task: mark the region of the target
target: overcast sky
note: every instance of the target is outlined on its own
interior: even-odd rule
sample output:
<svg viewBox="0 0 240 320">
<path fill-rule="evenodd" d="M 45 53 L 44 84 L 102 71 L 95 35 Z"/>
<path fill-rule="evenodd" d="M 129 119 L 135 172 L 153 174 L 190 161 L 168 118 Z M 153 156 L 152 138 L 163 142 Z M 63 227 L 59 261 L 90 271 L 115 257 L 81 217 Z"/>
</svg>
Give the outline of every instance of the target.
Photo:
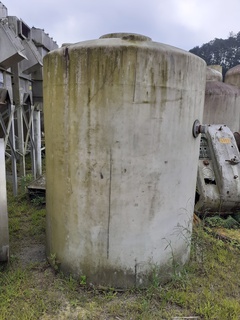
<svg viewBox="0 0 240 320">
<path fill-rule="evenodd" d="M 9 16 L 16 16 L 22 19 L 30 28 L 32 26 L 43 29 L 57 42 L 60 47 L 62 43 L 73 43 L 81 41 L 99 38 L 103 34 L 115 32 L 128 32 L 139 33 L 150 37 L 155 41 L 171 45 L 182 49 L 189 50 L 195 46 L 199 46 L 215 38 L 221 38 L 226 39 L 231 31 L 235 33 L 240 32 L 240 0 L 144 0 L 70 0 L 66 1 L 52 0 L 2 0 L 2 3 L 7 7 Z"/>
</svg>

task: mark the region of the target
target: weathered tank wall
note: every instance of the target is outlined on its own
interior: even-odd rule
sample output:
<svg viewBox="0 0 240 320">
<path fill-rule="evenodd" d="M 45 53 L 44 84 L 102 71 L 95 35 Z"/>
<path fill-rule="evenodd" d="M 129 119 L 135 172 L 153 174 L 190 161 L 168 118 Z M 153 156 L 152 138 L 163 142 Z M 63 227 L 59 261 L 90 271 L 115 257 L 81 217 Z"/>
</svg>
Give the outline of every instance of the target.
<svg viewBox="0 0 240 320">
<path fill-rule="evenodd" d="M 176 48 L 139 38 L 135 35 L 115 35 L 121 38 L 102 39 L 83 42 L 61 48 L 50 53 L 44 59 L 44 93 L 45 117 L 47 205 L 47 255 L 55 254 L 62 270 L 78 275 L 86 275 L 88 282 L 118 287 L 128 287 L 147 284 L 149 275 L 156 271 L 165 270 L 160 275 L 164 281 L 171 275 L 167 270 L 171 265 L 172 257 L 180 266 L 188 260 L 199 151 L 199 138 L 195 139 L 192 135 L 192 128 L 195 118 L 202 120 L 205 83 L 205 62 L 198 57 Z M 188 244 L 182 234 L 188 229 Z"/>
<path fill-rule="evenodd" d="M 223 78 L 222 75 L 221 67 L 219 66 L 221 68 L 217 68 L 218 66 L 216 65 L 212 65 L 214 66 L 208 66 L 206 70 L 206 80 L 209 81 L 222 81 Z"/>
<path fill-rule="evenodd" d="M 209 68 L 216 71 L 220 72 L 222 75 L 222 66 L 220 65 L 208 65 L 207 70 Z"/>
<path fill-rule="evenodd" d="M 225 124 L 233 131 L 239 131 L 240 107 L 240 90 L 236 87 L 220 82 L 207 82 L 206 87 L 205 103 L 204 110 L 203 123 L 216 124 L 220 123 Z"/>
<path fill-rule="evenodd" d="M 233 131 L 239 131 L 240 127 L 239 123 L 240 119 L 240 90 L 238 87 L 225 83 L 221 81 L 219 73 L 215 70 L 214 71 L 208 68 L 207 69 L 207 78 L 205 94 L 205 98 L 203 118 L 203 123 L 210 124 L 225 124 Z"/>
<path fill-rule="evenodd" d="M 8 223 L 7 203 L 6 186 L 5 163 L 5 154 L 4 139 L 0 139 L 0 261 L 8 261 L 9 255 L 9 242 Z"/>
<path fill-rule="evenodd" d="M 240 87 L 240 65 L 238 65 L 228 70 L 225 76 L 225 83 L 239 87 Z"/>
</svg>

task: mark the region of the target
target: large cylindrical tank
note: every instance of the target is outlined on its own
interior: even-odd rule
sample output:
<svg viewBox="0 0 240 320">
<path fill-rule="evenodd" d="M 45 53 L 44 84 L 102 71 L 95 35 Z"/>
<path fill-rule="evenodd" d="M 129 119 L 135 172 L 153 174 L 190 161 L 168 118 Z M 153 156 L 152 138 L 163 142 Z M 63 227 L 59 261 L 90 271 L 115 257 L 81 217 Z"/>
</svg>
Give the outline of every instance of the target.
<svg viewBox="0 0 240 320">
<path fill-rule="evenodd" d="M 205 98 L 203 118 L 203 123 L 210 124 L 225 124 L 233 131 L 239 131 L 240 107 L 240 90 L 238 87 L 225 83 L 221 82 L 221 76 L 219 72 L 208 67 L 207 70 L 207 78 L 205 94 Z"/>
<path fill-rule="evenodd" d="M 44 59 L 44 96 L 46 152 L 47 212 L 47 255 L 58 261 L 61 269 L 65 272 L 70 272 L 76 276 L 86 276 L 88 282 L 115 287 L 126 287 L 146 285 L 153 274 L 159 275 L 161 281 L 168 279 L 173 266 L 182 265 L 188 260 L 195 192 L 200 139 L 192 136 L 192 127 L 196 118 L 202 121 L 206 72 L 205 62 L 198 57 L 182 50 L 166 45 L 154 42 L 149 37 L 133 34 L 111 34 L 98 39 L 65 46 L 46 55 Z"/>
<path fill-rule="evenodd" d="M 238 65 L 230 69 L 226 72 L 225 78 L 225 82 L 228 84 L 234 85 L 235 86 L 240 87 L 240 65 Z"/>
<path fill-rule="evenodd" d="M 214 66 L 208 66 L 206 72 L 206 80 L 209 81 L 222 81 L 222 70 L 220 68 L 216 68 L 219 66 L 215 65 L 212 65 Z"/>
</svg>

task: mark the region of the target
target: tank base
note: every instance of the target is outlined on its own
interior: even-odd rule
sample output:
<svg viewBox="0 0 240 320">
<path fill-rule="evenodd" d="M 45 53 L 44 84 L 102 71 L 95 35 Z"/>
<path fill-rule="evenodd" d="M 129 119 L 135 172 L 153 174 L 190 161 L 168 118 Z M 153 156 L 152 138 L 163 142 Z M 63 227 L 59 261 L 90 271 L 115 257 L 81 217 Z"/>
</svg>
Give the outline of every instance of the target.
<svg viewBox="0 0 240 320">
<path fill-rule="evenodd" d="M 3 246 L 0 248 L 0 262 L 8 262 L 9 258 L 9 246 L 7 245 Z"/>
</svg>

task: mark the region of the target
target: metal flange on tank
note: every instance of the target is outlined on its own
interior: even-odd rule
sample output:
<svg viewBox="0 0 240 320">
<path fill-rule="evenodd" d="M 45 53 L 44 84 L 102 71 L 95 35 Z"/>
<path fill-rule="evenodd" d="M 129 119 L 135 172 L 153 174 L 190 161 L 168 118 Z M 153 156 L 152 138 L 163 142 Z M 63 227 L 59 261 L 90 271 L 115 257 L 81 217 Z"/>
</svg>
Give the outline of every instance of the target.
<svg viewBox="0 0 240 320">
<path fill-rule="evenodd" d="M 207 126 L 205 125 L 201 125 L 199 120 L 197 118 L 194 122 L 193 126 L 192 131 L 194 138 L 197 138 L 200 133 L 201 133 L 205 134 L 207 131 Z"/>
<path fill-rule="evenodd" d="M 6 186 L 5 165 L 5 153 L 4 140 L 0 138 L 0 262 L 4 262 L 8 261 L 9 257 L 9 241 L 8 222 L 7 203 Z"/>
</svg>

